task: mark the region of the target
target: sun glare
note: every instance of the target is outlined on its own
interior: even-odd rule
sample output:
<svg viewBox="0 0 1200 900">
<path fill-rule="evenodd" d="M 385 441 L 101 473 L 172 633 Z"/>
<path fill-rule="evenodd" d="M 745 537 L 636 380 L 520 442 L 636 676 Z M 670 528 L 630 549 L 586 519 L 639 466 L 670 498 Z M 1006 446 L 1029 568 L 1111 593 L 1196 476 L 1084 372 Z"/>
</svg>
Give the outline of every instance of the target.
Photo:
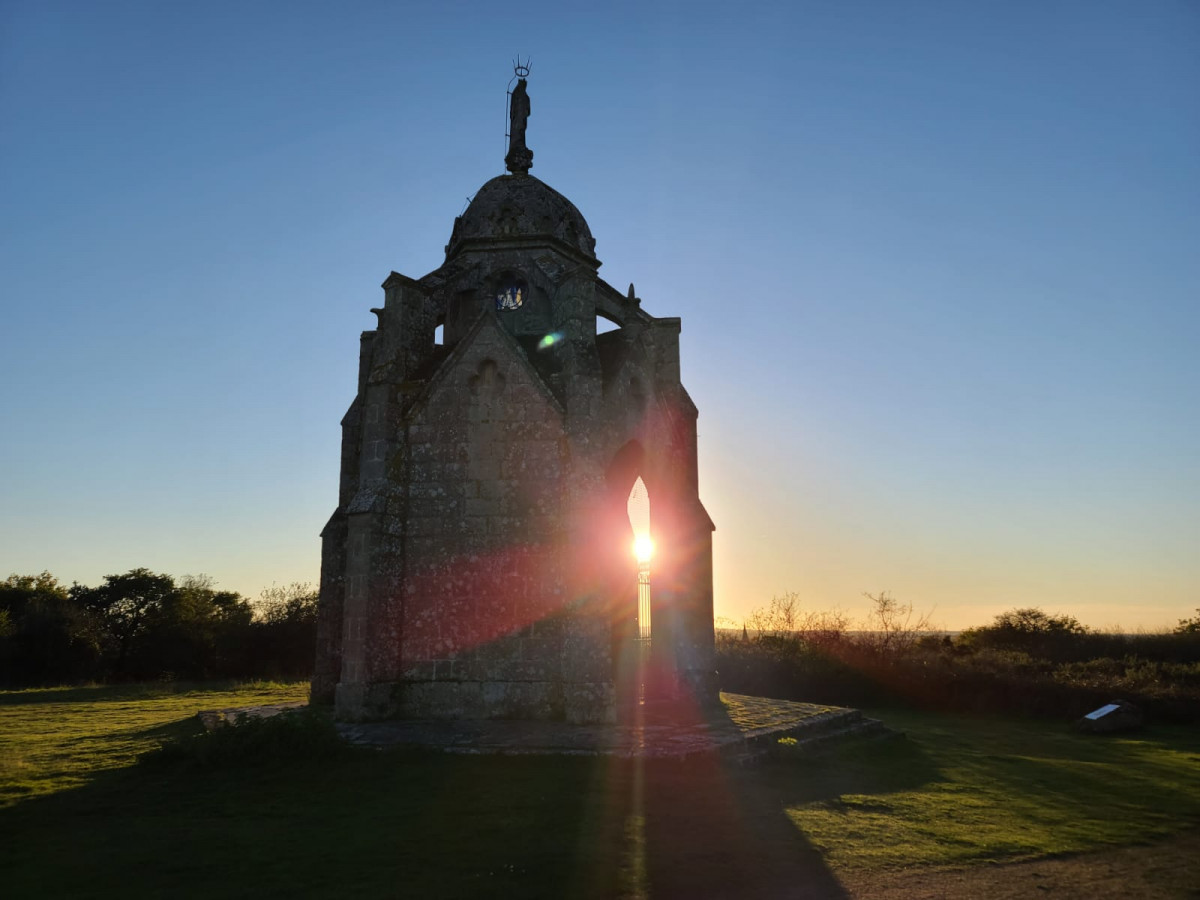
<svg viewBox="0 0 1200 900">
<path fill-rule="evenodd" d="M 654 544 L 649 535 L 643 534 L 637 536 L 633 544 L 633 552 L 639 563 L 647 563 L 652 558 L 654 551 Z"/>
</svg>

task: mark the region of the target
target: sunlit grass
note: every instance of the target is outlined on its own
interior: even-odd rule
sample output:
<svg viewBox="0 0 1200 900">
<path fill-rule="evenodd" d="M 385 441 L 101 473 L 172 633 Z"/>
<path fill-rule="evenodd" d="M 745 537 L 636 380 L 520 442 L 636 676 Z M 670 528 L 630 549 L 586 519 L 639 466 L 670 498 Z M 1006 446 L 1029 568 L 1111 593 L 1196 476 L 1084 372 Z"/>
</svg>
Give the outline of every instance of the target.
<svg viewBox="0 0 1200 900">
<path fill-rule="evenodd" d="M 880 714 L 891 726 L 908 732 L 908 744 L 868 746 L 817 762 L 808 774 L 838 785 L 838 790 L 788 805 L 788 816 L 836 868 L 869 868 L 1024 858 L 1088 850 L 1149 840 L 1200 823 L 1200 741 L 1189 728 L 1159 728 L 1141 738 L 1077 736 L 1062 725 L 887 712 Z"/>
<path fill-rule="evenodd" d="M 100 772 L 127 767 L 135 762 L 137 755 L 156 746 L 164 735 L 159 730 L 195 715 L 199 710 L 308 700 L 308 683 L 250 682 L 230 685 L 173 683 L 49 688 L 0 692 L 0 808 L 27 798 L 78 787 Z"/>
</svg>

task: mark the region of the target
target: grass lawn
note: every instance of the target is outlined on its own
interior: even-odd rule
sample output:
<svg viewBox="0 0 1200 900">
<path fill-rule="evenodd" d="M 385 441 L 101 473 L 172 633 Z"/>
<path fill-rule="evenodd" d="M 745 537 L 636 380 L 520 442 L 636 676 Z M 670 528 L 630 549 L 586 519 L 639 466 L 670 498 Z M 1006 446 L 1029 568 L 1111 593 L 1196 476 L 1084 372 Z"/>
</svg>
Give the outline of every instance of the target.
<svg viewBox="0 0 1200 900">
<path fill-rule="evenodd" d="M 99 772 L 132 766 L 138 755 L 169 735 L 171 727 L 203 710 L 258 704 L 307 701 L 308 683 L 259 682 L 239 685 L 139 684 L 96 687 L 69 687 L 0 692 L 0 809 L 23 799 L 85 785 Z"/>
<path fill-rule="evenodd" d="M 836 868 L 869 868 L 1027 858 L 1142 842 L 1200 824 L 1200 734 L 1192 727 L 1159 727 L 1138 736 L 1082 737 L 1059 725 L 1011 719 L 956 717 L 887 710 L 871 713 L 909 736 L 907 744 L 863 746 L 820 759 L 797 781 L 787 814 Z"/>
<path fill-rule="evenodd" d="M 332 761 L 292 761 L 213 768 L 182 764 L 132 765 L 137 753 L 189 728 L 188 718 L 201 709 L 304 699 L 306 686 L 264 684 L 235 687 L 139 686 L 0 692 L 0 887 L 5 897 L 267 896 L 608 897 L 785 896 L 803 884 L 806 897 L 846 897 L 845 878 L 893 867 L 1029 857 L 1142 841 L 1200 824 L 1200 741 L 1187 730 L 1157 728 L 1136 739 L 1084 739 L 1054 724 L 876 712 L 909 739 L 842 749 L 822 758 L 788 757 L 748 770 L 730 769 L 716 760 L 637 762 L 567 757 L 478 757 L 361 750 Z"/>
</svg>

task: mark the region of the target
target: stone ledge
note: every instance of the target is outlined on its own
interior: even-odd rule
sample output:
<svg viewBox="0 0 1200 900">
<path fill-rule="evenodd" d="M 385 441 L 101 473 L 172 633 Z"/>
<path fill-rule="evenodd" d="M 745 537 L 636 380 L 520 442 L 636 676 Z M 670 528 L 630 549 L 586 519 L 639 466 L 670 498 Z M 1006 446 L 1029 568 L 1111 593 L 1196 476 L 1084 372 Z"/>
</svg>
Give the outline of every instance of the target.
<svg viewBox="0 0 1200 900">
<path fill-rule="evenodd" d="M 730 756 L 741 762 L 758 759 L 770 752 L 780 738 L 794 738 L 791 743 L 809 747 L 857 736 L 883 736 L 891 733 L 880 723 L 864 718 L 859 710 L 723 693 L 721 707 L 706 715 L 692 707 L 686 709 L 677 704 L 668 707 L 642 706 L 633 714 L 634 721 L 613 725 L 575 725 L 559 722 L 523 722 L 504 720 L 408 720 L 338 725 L 340 734 L 353 744 L 378 747 L 420 747 L 461 754 L 564 755 L 683 758 L 714 753 Z"/>
<path fill-rule="evenodd" d="M 846 740 L 897 736 L 877 720 L 865 718 L 859 710 L 722 692 L 720 708 L 706 714 L 687 704 L 649 705 L 638 708 L 630 722 L 612 725 L 580 725 L 563 722 L 472 719 L 439 720 L 419 719 L 337 724 L 339 734 L 351 744 L 381 748 L 416 747 L 461 754 L 608 756 L 628 758 L 683 758 L 716 753 L 742 764 L 755 762 L 770 754 L 783 739 L 791 752 L 820 748 Z M 205 711 L 197 714 L 208 730 L 236 723 L 240 717 L 267 718 L 306 706 L 300 703 Z"/>
</svg>

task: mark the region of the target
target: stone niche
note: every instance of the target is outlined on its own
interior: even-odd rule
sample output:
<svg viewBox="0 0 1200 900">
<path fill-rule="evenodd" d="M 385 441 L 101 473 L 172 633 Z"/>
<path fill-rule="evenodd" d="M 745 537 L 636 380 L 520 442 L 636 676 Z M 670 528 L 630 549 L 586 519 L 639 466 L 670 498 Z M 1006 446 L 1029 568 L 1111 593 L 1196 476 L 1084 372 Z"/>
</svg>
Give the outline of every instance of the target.
<svg viewBox="0 0 1200 900">
<path fill-rule="evenodd" d="M 504 718 L 609 723 L 642 701 L 709 702 L 714 701 L 711 524 L 698 496 L 696 410 L 679 379 L 680 319 L 649 316 L 631 287 L 624 295 L 601 279 L 590 228 L 574 204 L 525 170 L 491 179 L 454 223 L 443 265 L 418 280 L 393 272 L 384 283 L 377 327 L 361 335 L 357 393 L 343 420 L 339 504 L 324 529 L 314 702 L 334 702 L 338 719 L 419 718 Z M 649 498 L 653 559 L 639 568 L 627 502 L 639 477 Z M 617 326 L 598 334 L 598 319 Z"/>
</svg>

